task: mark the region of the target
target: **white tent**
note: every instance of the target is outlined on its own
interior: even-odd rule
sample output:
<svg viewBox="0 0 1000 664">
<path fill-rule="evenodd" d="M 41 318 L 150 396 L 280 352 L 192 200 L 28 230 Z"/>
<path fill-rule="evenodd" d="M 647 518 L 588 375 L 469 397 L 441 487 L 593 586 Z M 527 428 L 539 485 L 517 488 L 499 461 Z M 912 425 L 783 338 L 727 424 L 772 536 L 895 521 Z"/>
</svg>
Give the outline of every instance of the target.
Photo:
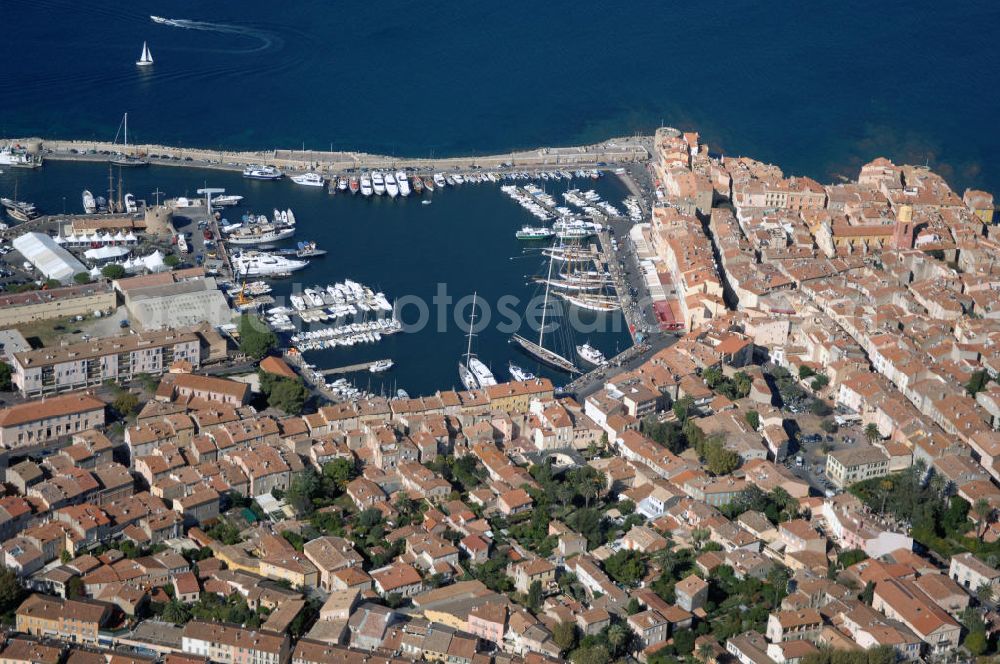
<svg viewBox="0 0 1000 664">
<path fill-rule="evenodd" d="M 75 274 L 86 271 L 85 266 L 62 247 L 57 244 L 50 236 L 36 232 L 29 232 L 16 238 L 13 242 L 13 246 L 26 260 L 30 262 L 48 279 L 55 279 L 64 283 L 70 282 Z"/>
<path fill-rule="evenodd" d="M 105 246 L 98 249 L 90 249 L 84 252 L 84 256 L 89 260 L 99 261 L 112 259 L 127 255 L 130 250 L 124 247 L 119 247 Z"/>
<path fill-rule="evenodd" d="M 154 253 L 140 259 L 147 269 L 152 272 L 161 272 L 169 269 L 165 264 L 163 260 L 164 256 L 158 249 Z"/>
</svg>

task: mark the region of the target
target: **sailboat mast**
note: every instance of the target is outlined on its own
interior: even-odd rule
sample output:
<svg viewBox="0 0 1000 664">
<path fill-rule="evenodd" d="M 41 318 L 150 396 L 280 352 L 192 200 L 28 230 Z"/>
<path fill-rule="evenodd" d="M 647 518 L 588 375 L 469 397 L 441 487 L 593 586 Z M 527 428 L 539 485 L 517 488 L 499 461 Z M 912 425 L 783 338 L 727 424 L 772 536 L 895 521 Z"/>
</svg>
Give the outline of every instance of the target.
<svg viewBox="0 0 1000 664">
<path fill-rule="evenodd" d="M 124 143 L 125 153 L 127 154 L 128 143 L 127 138 L 127 112 L 125 112 L 124 117 Z"/>
<path fill-rule="evenodd" d="M 553 258 L 551 255 L 549 265 L 544 298 L 543 303 L 543 310 L 540 329 L 539 332 L 539 341 L 538 343 L 539 347 L 543 347 L 543 339 L 549 292 L 552 270 Z"/>
<path fill-rule="evenodd" d="M 474 322 L 476 301 L 476 297 L 477 293 L 474 292 L 471 315 L 470 316 L 470 321 L 468 339 L 467 352 L 465 356 L 467 363 L 471 355 L 471 344 L 473 333 Z"/>
</svg>

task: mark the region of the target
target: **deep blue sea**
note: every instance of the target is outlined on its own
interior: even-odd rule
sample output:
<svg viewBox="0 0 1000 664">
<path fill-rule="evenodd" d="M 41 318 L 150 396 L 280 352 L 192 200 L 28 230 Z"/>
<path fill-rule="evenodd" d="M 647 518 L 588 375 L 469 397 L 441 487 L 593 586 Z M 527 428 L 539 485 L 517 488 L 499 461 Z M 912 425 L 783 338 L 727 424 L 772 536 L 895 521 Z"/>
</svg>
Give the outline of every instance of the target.
<svg viewBox="0 0 1000 664">
<path fill-rule="evenodd" d="M 0 134 L 113 139 L 123 111 L 130 112 L 130 130 L 135 140 L 240 148 L 294 147 L 351 148 L 413 156 L 492 152 L 539 145 L 573 144 L 670 125 L 697 130 L 716 148 L 780 163 L 787 171 L 830 181 L 878 155 L 934 166 L 958 188 L 977 186 L 1000 191 L 996 119 L 1000 114 L 1000 4 L 993 0 L 908 0 L 805 2 L 733 0 L 617 2 L 553 1 L 459 2 L 455 0 L 340 2 L 333 0 L 189 0 L 109 2 L 66 0 L 4 0 L 0 5 L 4 37 L 0 42 Z M 149 42 L 156 64 L 147 72 L 134 66 L 144 40 Z M 153 14 L 178 20 L 169 26 L 150 21 Z"/>
</svg>

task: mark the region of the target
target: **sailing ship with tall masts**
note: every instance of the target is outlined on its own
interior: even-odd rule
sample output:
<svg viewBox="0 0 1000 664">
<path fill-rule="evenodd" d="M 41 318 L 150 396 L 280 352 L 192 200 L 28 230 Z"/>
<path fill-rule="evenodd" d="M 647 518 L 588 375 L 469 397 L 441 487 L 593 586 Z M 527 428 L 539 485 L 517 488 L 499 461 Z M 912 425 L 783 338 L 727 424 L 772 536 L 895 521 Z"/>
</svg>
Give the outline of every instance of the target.
<svg viewBox="0 0 1000 664">
<path fill-rule="evenodd" d="M 543 302 L 541 322 L 537 344 L 516 333 L 510 339 L 528 353 L 540 361 L 559 370 L 569 373 L 580 373 L 579 369 L 569 360 L 561 355 L 544 347 L 545 321 L 548 309 L 549 293 L 552 275 L 553 258 L 550 257 L 547 277 L 545 281 L 545 294 Z"/>
<path fill-rule="evenodd" d="M 133 156 L 128 153 L 128 133 L 128 113 L 126 112 L 123 117 L 122 123 L 124 128 L 124 138 L 123 151 L 113 154 L 111 158 L 111 163 L 120 166 L 144 166 L 149 164 L 148 160 L 144 158 Z M 114 142 L 117 143 L 117 134 Z"/>
</svg>

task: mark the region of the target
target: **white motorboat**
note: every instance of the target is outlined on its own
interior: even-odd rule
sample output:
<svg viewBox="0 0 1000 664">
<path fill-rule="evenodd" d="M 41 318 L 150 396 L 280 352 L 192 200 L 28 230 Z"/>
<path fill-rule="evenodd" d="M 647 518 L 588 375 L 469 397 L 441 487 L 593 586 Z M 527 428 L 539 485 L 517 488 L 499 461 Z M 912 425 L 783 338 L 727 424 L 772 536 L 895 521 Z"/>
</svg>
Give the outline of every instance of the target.
<svg viewBox="0 0 1000 664">
<path fill-rule="evenodd" d="M 371 373 L 377 373 L 386 371 L 390 369 L 395 365 L 392 359 L 385 359 L 383 360 L 379 360 L 375 362 L 368 368 Z"/>
<path fill-rule="evenodd" d="M 517 381 L 528 381 L 535 380 L 536 376 L 532 373 L 511 362 L 510 361 L 508 368 L 510 374 L 513 379 Z"/>
<path fill-rule="evenodd" d="M 82 201 L 84 210 L 86 214 L 94 214 L 97 210 L 96 200 L 93 195 L 89 190 L 84 190 L 82 194 Z"/>
<path fill-rule="evenodd" d="M 576 352 L 582 359 L 591 364 L 599 366 L 605 365 L 607 361 L 605 355 L 598 349 L 592 346 L 588 343 L 576 346 Z"/>
<path fill-rule="evenodd" d="M 250 179 L 269 180 L 276 180 L 282 178 L 284 174 L 280 170 L 275 167 L 271 166 L 252 165 L 246 167 L 243 171 L 243 177 Z"/>
<path fill-rule="evenodd" d="M 410 195 L 411 191 L 409 179 L 405 171 L 400 170 L 396 172 L 395 177 L 399 190 L 400 195 L 405 197 Z"/>
<path fill-rule="evenodd" d="M 241 275 L 245 277 L 268 276 L 286 274 L 303 269 L 309 265 L 309 261 L 295 260 L 264 252 L 254 251 L 248 251 L 239 253 L 232 257 L 233 270 L 234 274 Z"/>
<path fill-rule="evenodd" d="M 218 207 L 226 207 L 239 205 L 243 198 L 243 196 L 237 195 L 221 195 L 212 199 L 212 205 Z"/>
<path fill-rule="evenodd" d="M 300 185 L 318 187 L 323 187 L 325 183 L 323 176 L 317 173 L 311 172 L 303 174 L 297 175 L 291 178 L 294 183 Z"/>
<path fill-rule="evenodd" d="M 372 196 L 374 192 L 372 180 L 370 176 L 366 174 L 361 177 L 360 182 L 360 190 L 362 194 L 366 197 Z"/>
<path fill-rule="evenodd" d="M 385 184 L 386 192 L 390 197 L 394 198 L 399 195 L 400 192 L 397 181 L 393 173 L 390 172 L 385 175 Z"/>
<path fill-rule="evenodd" d="M 371 173 L 371 179 L 373 188 L 375 194 L 380 196 L 386 194 L 386 185 L 384 175 L 379 171 L 375 171 Z"/>
<path fill-rule="evenodd" d="M 433 176 L 433 181 L 436 187 L 440 188 L 444 188 L 446 185 L 446 181 L 445 176 L 441 173 L 435 173 Z"/>
</svg>

